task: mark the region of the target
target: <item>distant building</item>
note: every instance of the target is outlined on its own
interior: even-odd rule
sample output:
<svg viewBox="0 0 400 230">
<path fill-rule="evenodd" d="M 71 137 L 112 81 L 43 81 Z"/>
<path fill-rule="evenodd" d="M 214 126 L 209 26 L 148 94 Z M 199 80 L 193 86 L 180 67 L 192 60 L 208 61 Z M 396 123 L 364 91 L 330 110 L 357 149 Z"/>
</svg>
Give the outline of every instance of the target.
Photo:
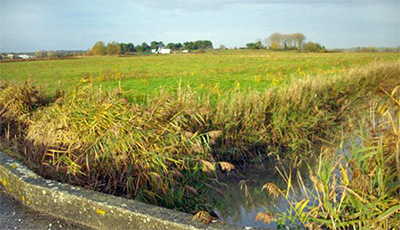
<svg viewBox="0 0 400 230">
<path fill-rule="evenodd" d="M 167 49 L 162 47 L 163 46 L 160 46 L 156 49 L 152 49 L 151 52 L 155 54 L 169 54 L 171 53 L 171 49 Z"/>
<path fill-rule="evenodd" d="M 31 57 L 28 55 L 22 54 L 24 55 L 18 55 L 19 58 L 25 59 L 29 59 Z"/>
<path fill-rule="evenodd" d="M 163 54 L 170 54 L 171 53 L 171 49 L 166 49 L 163 48 L 159 49 L 158 53 Z"/>
<path fill-rule="evenodd" d="M 13 59 L 14 57 L 14 55 L 12 54 L 8 54 L 7 57 L 9 59 Z"/>
<path fill-rule="evenodd" d="M 188 53 L 190 51 L 186 50 L 183 50 L 182 53 Z"/>
</svg>

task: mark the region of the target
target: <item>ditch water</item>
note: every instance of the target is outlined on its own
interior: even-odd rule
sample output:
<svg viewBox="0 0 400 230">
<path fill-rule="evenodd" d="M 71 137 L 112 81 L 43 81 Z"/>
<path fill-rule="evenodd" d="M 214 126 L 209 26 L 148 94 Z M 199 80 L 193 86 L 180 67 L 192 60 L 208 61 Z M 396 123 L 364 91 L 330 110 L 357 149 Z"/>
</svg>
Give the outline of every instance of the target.
<svg viewBox="0 0 400 230">
<path fill-rule="evenodd" d="M 261 170 L 244 172 L 242 176 L 245 178 L 252 178 L 250 179 L 223 179 L 219 181 L 224 184 L 222 191 L 223 195 L 214 200 L 214 211 L 221 220 L 237 226 L 263 228 L 277 228 L 278 224 L 274 222 L 267 224 L 261 221 L 256 221 L 257 214 L 261 212 L 277 212 L 281 213 L 290 208 L 288 203 L 283 197 L 274 198 L 266 189 L 262 190 L 262 186 L 267 183 L 273 183 L 283 190 L 287 187 L 287 183 L 274 167 L 269 170 Z M 288 199 L 301 200 L 304 196 L 303 189 L 296 183 L 292 182 L 292 189 Z M 309 180 L 304 180 L 304 186 L 308 189 L 312 189 L 313 183 Z M 305 176 L 309 171 L 305 169 L 300 169 L 300 173 Z"/>
<path fill-rule="evenodd" d="M 220 179 L 219 181 L 223 184 L 222 195 L 213 195 L 214 212 L 221 220 L 237 226 L 261 228 L 269 228 L 276 229 L 279 223 L 273 222 L 266 224 L 261 221 L 256 221 L 257 214 L 261 212 L 286 213 L 291 209 L 289 203 L 281 196 L 275 199 L 266 189 L 262 190 L 263 185 L 267 183 L 273 183 L 282 190 L 286 190 L 287 186 L 287 181 L 283 178 L 288 178 L 289 170 L 278 167 L 280 171 L 284 176 L 280 174 L 274 165 L 267 169 L 246 171 L 240 173 L 240 177 Z M 314 190 L 314 185 L 309 176 L 310 168 L 313 172 L 317 172 L 317 161 L 314 156 L 313 159 L 307 162 L 309 167 L 305 166 L 299 169 L 292 169 L 292 174 L 291 189 L 289 193 L 288 199 L 299 201 L 306 197 L 305 190 L 309 192 Z M 351 139 L 346 138 L 346 142 L 338 148 L 336 154 L 347 156 L 350 152 L 352 143 L 357 146 L 361 144 L 361 138 Z M 296 176 L 299 172 L 301 176 L 301 180 Z M 318 156 L 317 152 L 313 152 L 315 156 Z M 320 145 L 314 149 L 320 149 Z"/>
</svg>

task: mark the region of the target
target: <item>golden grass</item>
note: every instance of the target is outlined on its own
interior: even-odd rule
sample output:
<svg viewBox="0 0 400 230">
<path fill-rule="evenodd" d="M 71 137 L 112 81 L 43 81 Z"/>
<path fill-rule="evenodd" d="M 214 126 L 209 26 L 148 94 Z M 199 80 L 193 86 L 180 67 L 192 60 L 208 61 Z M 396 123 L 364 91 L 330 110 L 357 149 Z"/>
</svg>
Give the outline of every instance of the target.
<svg viewBox="0 0 400 230">
<path fill-rule="evenodd" d="M 21 154 L 24 160 L 46 176 L 103 192 L 125 196 L 167 207 L 193 213 L 202 210 L 210 210 L 205 198 L 217 174 L 217 165 L 223 170 L 229 171 L 236 167 L 251 163 L 256 159 L 274 158 L 279 160 L 286 159 L 299 163 L 309 157 L 302 149 L 309 149 L 314 141 L 327 136 L 333 136 L 340 125 L 346 120 L 349 113 L 356 112 L 358 108 L 375 97 L 378 91 L 389 88 L 400 81 L 399 61 L 373 65 L 346 75 L 328 78 L 320 77 L 298 81 L 288 86 L 272 88 L 262 93 L 251 93 L 246 95 L 236 92 L 218 99 L 216 104 L 212 104 L 208 97 L 202 97 L 196 92 L 179 88 L 176 94 L 162 92 L 158 95 L 148 97 L 145 103 L 126 101 L 124 90 L 118 89 L 113 92 L 105 92 L 91 84 L 86 78 L 72 90 L 54 97 L 50 104 L 38 104 L 32 98 L 42 98 L 36 88 L 30 85 L 19 87 L 13 85 L 3 86 L 0 92 L 0 113 L 3 123 L 1 127 L 2 137 L 11 129 L 18 129 L 19 135 L 15 135 L 20 147 L 29 144 L 30 151 L 24 150 Z M 17 124 L 24 123 L 24 127 L 9 124 Z M 14 95 L 26 95 L 21 98 Z M 13 119 L 4 120 L 5 116 Z M 42 151 L 32 151 L 36 148 Z M 15 99 L 15 103 L 8 102 Z"/>
<path fill-rule="evenodd" d="M 290 209 L 275 213 L 278 222 L 281 226 L 294 227 L 301 227 L 313 229 L 397 229 L 400 223 L 400 169 L 399 164 L 400 150 L 399 146 L 400 140 L 400 106 L 398 102 L 400 98 L 400 85 L 392 85 L 392 92 L 382 89 L 385 95 L 371 102 L 370 114 L 364 115 L 356 124 L 361 127 L 354 132 L 353 142 L 348 153 L 344 155 L 339 155 L 332 149 L 325 148 L 318 160 L 317 168 L 310 168 L 310 176 L 314 189 L 303 188 L 306 197 L 300 201 L 291 199 L 281 193 L 277 193 L 289 203 Z M 271 189 L 276 185 L 268 183 L 264 186 L 274 197 L 276 193 Z M 354 143 L 357 138 L 362 141 L 359 146 Z M 264 213 L 260 213 L 258 220 L 263 220 Z"/>
</svg>

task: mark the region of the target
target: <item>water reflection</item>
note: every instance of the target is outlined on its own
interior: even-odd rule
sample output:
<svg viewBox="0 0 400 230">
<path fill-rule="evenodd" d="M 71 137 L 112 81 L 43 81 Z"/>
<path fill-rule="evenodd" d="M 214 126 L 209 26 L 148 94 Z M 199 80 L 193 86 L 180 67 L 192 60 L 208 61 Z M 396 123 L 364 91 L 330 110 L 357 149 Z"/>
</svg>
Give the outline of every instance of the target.
<svg viewBox="0 0 400 230">
<path fill-rule="evenodd" d="M 267 191 L 262 189 L 263 185 L 271 182 L 278 186 L 282 191 L 287 189 L 287 182 L 284 178 L 289 175 L 289 169 L 280 168 L 280 172 L 284 175 L 283 177 L 279 174 L 277 168 L 273 167 L 268 170 L 255 170 L 243 172 L 240 178 L 226 178 L 219 181 L 224 184 L 222 191 L 224 196 L 213 194 L 211 199 L 214 206 L 214 211 L 220 219 L 234 225 L 241 226 L 245 226 L 261 228 L 277 228 L 278 224 L 274 222 L 267 224 L 255 220 L 258 213 L 263 212 L 277 212 L 282 213 L 290 208 L 288 202 L 282 197 L 275 198 Z M 308 178 L 309 169 L 306 167 L 299 169 L 292 169 L 292 186 L 289 195 L 289 199 L 295 199 L 299 200 L 304 198 L 304 187 L 310 191 L 312 188 L 312 182 Z M 299 181 L 296 175 L 300 173 L 303 181 Z"/>
</svg>

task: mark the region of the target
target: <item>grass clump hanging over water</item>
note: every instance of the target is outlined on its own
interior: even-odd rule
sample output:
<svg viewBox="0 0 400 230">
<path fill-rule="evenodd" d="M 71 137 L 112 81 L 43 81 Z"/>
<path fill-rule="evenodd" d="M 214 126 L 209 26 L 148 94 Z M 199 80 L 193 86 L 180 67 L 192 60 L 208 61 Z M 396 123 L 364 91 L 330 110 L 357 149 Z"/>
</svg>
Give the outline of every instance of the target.
<svg viewBox="0 0 400 230">
<path fill-rule="evenodd" d="M 132 197 L 151 203 L 188 212 L 196 210 L 208 210 L 204 198 L 213 178 L 213 172 L 204 169 L 202 159 L 210 159 L 207 142 L 216 136 L 216 132 L 192 133 L 193 125 L 203 119 L 193 111 L 206 109 L 197 107 L 191 100 L 189 93 L 173 99 L 166 95 L 148 100 L 148 106 L 130 103 L 118 93 L 103 92 L 83 82 L 73 92 L 65 93 L 50 105 L 34 109 L 29 97 L 40 93 L 36 90 L 31 90 L 30 83 L 15 90 L 22 95 L 30 89 L 31 96 L 18 97 L 12 85 L 5 85 L 0 93 L 1 103 L 2 119 L 11 118 L 4 123 L 17 124 L 16 120 L 23 120 L 25 125 L 12 127 L 20 131 L 18 136 L 9 135 L 9 126 L 3 125 L 4 142 L 14 137 L 18 140 L 20 155 L 29 164 L 48 177 L 108 193 Z M 7 103 L 12 95 L 17 96 L 13 103 Z M 212 166 L 216 163 L 207 162 Z M 30 149 L 26 151 L 28 145 Z"/>
<path fill-rule="evenodd" d="M 108 193 L 123 195 L 162 206 L 173 208 L 188 212 L 195 210 L 208 209 L 204 203 L 205 194 L 213 177 L 204 170 L 202 160 L 210 158 L 208 141 L 215 136 L 215 132 L 193 130 L 202 122 L 203 117 L 196 112 L 208 109 L 200 106 L 193 101 L 190 94 L 181 94 L 176 98 L 165 95 L 150 99 L 146 105 L 133 103 L 129 103 L 117 93 L 103 93 L 86 83 L 78 87 L 68 96 L 61 98 L 59 102 L 36 113 L 32 116 L 33 122 L 27 130 L 27 139 L 38 145 L 48 146 L 47 152 L 43 157 L 43 163 L 55 167 L 69 178 L 67 180 L 79 185 L 86 185 L 93 189 Z"/>
<path fill-rule="evenodd" d="M 376 96 L 380 86 L 385 87 L 399 81 L 399 61 L 373 65 L 339 77 L 326 78 L 317 77 L 299 81 L 288 86 L 272 88 L 262 93 L 243 94 L 238 92 L 219 98 L 213 104 L 208 97 L 202 97 L 192 91 L 179 89 L 177 94 L 161 93 L 155 96 L 149 96 L 145 102 L 130 102 L 125 96 L 123 91 L 105 92 L 87 82 L 82 82 L 72 90 L 56 95 L 46 103 L 36 105 L 33 101 L 21 100 L 23 117 L 15 113 L 16 109 L 9 103 L 9 99 L 32 86 L 17 87 L 10 85 L 0 89 L 0 114 L 2 121 L 9 116 L 14 118 L 2 124 L 3 146 L 14 139 L 15 146 L 24 162 L 46 177 L 90 188 L 97 191 L 126 196 L 162 206 L 193 213 L 202 210 L 210 210 L 211 206 L 206 201 L 206 195 L 209 189 L 215 189 L 216 170 L 231 170 L 233 165 L 238 166 L 261 164 L 267 159 L 287 159 L 298 163 L 310 156 L 305 154 L 300 155 L 298 150 L 310 148 L 313 141 L 332 135 L 345 120 L 349 113 L 356 111 L 363 104 Z M 8 135 L 10 129 L 19 129 L 18 135 Z M 8 125 L 20 121 L 24 123 L 23 127 Z M 29 95 L 42 95 L 34 88 Z M 18 92 L 14 92 L 12 88 L 16 88 Z"/>
<path fill-rule="evenodd" d="M 384 95 L 380 100 L 371 102 L 370 114 L 363 117 L 362 122 L 356 124 L 360 127 L 354 134 L 348 146 L 344 146 L 345 150 L 336 151 L 332 148 L 324 148 L 317 161 L 317 167 L 310 167 L 310 176 L 313 189 L 309 189 L 305 186 L 301 175 L 296 175 L 304 196 L 299 200 L 292 200 L 293 183 L 291 173 L 284 175 L 287 185 L 286 189 L 281 189 L 272 183 L 267 183 L 261 188 L 273 196 L 282 198 L 286 200 L 290 209 L 284 210 L 267 211 L 258 214 L 257 220 L 268 223 L 274 220 L 281 227 L 291 227 L 315 229 L 396 229 L 400 224 L 400 84 L 390 93 L 382 89 Z"/>
</svg>

